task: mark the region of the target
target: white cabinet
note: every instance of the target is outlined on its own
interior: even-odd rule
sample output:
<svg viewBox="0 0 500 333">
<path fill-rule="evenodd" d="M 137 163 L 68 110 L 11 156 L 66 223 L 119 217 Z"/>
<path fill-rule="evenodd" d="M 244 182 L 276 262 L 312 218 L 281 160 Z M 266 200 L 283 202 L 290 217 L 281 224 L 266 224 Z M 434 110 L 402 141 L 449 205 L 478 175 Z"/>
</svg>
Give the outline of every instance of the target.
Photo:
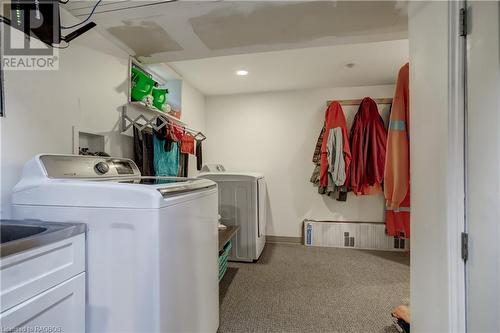
<svg viewBox="0 0 500 333">
<path fill-rule="evenodd" d="M 85 262 L 85 233 L 78 235 L 26 251 L 4 257 L 0 261 L 0 294 L 1 300 L 0 328 L 2 332 L 16 331 L 29 332 L 85 332 L 85 308 L 86 300 L 85 291 L 86 285 Z"/>
<path fill-rule="evenodd" d="M 85 332 L 85 273 L 83 272 L 76 276 L 20 304 L 0 314 L 0 319 L 2 332 L 8 332 L 12 330 L 15 332 L 41 332 L 56 333 Z"/>
</svg>

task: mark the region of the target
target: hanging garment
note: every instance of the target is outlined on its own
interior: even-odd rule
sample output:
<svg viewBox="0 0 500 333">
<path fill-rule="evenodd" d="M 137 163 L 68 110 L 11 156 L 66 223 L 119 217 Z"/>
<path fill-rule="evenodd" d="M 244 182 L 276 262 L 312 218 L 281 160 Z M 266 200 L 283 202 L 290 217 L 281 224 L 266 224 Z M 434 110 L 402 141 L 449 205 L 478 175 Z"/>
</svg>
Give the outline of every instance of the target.
<svg viewBox="0 0 500 333">
<path fill-rule="evenodd" d="M 382 119 L 378 111 L 377 103 L 369 97 L 364 97 L 355 116 L 351 130 L 351 150 L 352 154 L 351 169 L 350 187 L 355 195 L 366 195 L 370 194 L 381 193 L 384 174 L 384 166 L 385 162 L 387 133 Z"/>
<path fill-rule="evenodd" d="M 341 186 L 345 184 L 346 178 L 345 168 L 345 164 L 342 151 L 343 147 L 342 129 L 339 126 L 330 130 L 327 142 L 328 158 L 329 167 L 328 171 L 332 179 L 333 184 L 336 186 Z"/>
<path fill-rule="evenodd" d="M 153 137 L 153 133 L 151 128 L 146 128 L 141 131 L 134 127 L 134 160 L 139 168 L 142 176 L 155 176 L 154 165 L 154 154 Z"/>
<path fill-rule="evenodd" d="M 317 141 L 313 155 L 312 162 L 317 165 L 320 165 L 321 157 L 321 148 L 323 140 L 324 132 L 325 132 L 325 128 L 323 127 L 317 140 Z"/>
<path fill-rule="evenodd" d="M 165 151 L 171 151 L 174 142 L 181 142 L 184 132 L 182 128 L 172 122 L 167 119 L 166 125 L 160 128 L 156 133 L 157 137 L 162 140 L 164 140 L 164 147 Z M 157 119 L 157 126 L 161 126 L 162 122 L 160 119 Z"/>
<path fill-rule="evenodd" d="M 184 133 L 181 140 L 181 153 L 186 154 L 190 154 L 195 155 L 195 141 L 194 136 L 189 133 Z"/>
<path fill-rule="evenodd" d="M 180 153 L 180 160 L 178 176 L 181 177 L 188 177 L 188 170 L 189 158 L 189 154 L 184 153 Z"/>
<path fill-rule="evenodd" d="M 197 166 L 197 170 L 200 171 L 201 171 L 202 167 L 202 141 L 196 141 L 196 150 Z"/>
<path fill-rule="evenodd" d="M 155 134 L 153 139 L 154 145 L 154 167 L 156 176 L 174 177 L 178 175 L 179 167 L 179 147 L 177 142 L 173 142 L 172 146 L 170 151 L 165 151 L 164 147 L 165 145 L 165 140 L 159 139 Z"/>
<path fill-rule="evenodd" d="M 328 147 L 328 135 L 326 135 L 330 130 L 339 127 L 342 133 L 342 156 L 344 161 L 346 178 L 347 180 L 349 176 L 349 170 L 351 158 L 351 154 L 347 132 L 347 126 L 345 117 L 340 103 L 333 101 L 328 107 L 325 114 L 325 122 L 324 126 L 325 130 L 323 137 L 321 149 L 320 174 L 320 186 L 318 190 L 319 193 L 328 193 L 329 178 L 331 183 L 332 178 L 329 172 Z M 346 187 L 342 190 L 345 191 Z"/>
<path fill-rule="evenodd" d="M 168 121 L 167 120 L 166 124 L 159 129 L 154 131 L 154 134 L 156 137 L 164 142 L 164 149 L 165 151 L 169 151 L 172 149 L 172 145 L 173 141 L 171 139 L 167 139 L 169 131 L 169 126 L 170 122 Z M 163 121 L 158 118 L 156 122 L 157 127 L 160 127 L 163 123 Z"/>
<path fill-rule="evenodd" d="M 396 209 L 392 208 L 386 206 L 386 231 L 387 235 L 395 237 L 406 238 L 410 238 L 410 193 L 408 192 L 404 199 L 400 204 L 400 207 Z"/>
<path fill-rule="evenodd" d="M 177 125 L 170 122 L 169 122 L 167 126 L 166 125 L 167 130 L 166 135 L 166 139 L 170 140 L 174 142 L 180 142 L 182 139 L 184 135 L 184 131 Z"/>
<path fill-rule="evenodd" d="M 143 173 L 143 139 L 141 131 L 139 130 L 134 126 L 133 128 L 134 148 L 134 157 L 133 159 L 136 164 L 138 167 L 142 175 Z"/>
<path fill-rule="evenodd" d="M 323 140 L 325 129 L 326 128 L 322 127 L 321 131 L 316 143 L 315 149 L 313 155 L 312 161 L 315 165 L 315 167 L 312 174 L 310 178 L 310 182 L 314 184 L 314 186 L 319 186 L 320 171 L 321 153 L 321 148 Z"/>
<path fill-rule="evenodd" d="M 189 154 L 195 155 L 195 141 L 194 137 L 189 133 L 185 132 L 181 138 L 180 153 L 180 160 L 179 177 L 188 177 L 188 172 Z"/>
<path fill-rule="evenodd" d="M 319 186 L 320 172 L 320 165 L 316 165 L 310 178 L 310 182 L 313 183 L 314 186 Z"/>
<path fill-rule="evenodd" d="M 390 117 L 386 150 L 387 151 L 385 163 L 384 188 L 384 194 L 386 201 L 386 231 L 389 236 L 410 237 L 410 168 L 409 139 L 410 135 L 409 130 L 409 64 L 407 63 L 400 69 L 397 81 L 395 94 L 393 100 Z"/>
<path fill-rule="evenodd" d="M 153 139 L 154 135 L 151 128 L 147 128 L 142 131 L 143 141 L 143 176 L 155 176 L 154 163 L 154 148 Z"/>
</svg>

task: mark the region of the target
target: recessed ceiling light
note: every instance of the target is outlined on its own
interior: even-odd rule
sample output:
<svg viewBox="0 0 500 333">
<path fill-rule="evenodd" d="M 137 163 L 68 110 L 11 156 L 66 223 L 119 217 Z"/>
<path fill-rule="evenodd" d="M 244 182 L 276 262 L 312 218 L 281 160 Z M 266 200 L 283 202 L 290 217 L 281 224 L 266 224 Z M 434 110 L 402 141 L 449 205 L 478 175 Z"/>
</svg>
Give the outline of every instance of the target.
<svg viewBox="0 0 500 333">
<path fill-rule="evenodd" d="M 246 70 L 237 70 L 236 73 L 236 75 L 241 76 L 245 76 L 249 74 L 250 73 Z"/>
</svg>

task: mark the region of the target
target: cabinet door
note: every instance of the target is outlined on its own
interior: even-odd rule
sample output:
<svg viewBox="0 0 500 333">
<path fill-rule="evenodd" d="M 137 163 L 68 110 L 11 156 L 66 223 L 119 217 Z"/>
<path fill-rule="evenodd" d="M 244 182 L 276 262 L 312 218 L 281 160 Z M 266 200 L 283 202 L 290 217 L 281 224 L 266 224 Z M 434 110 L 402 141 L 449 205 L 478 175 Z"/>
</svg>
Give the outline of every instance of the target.
<svg viewBox="0 0 500 333">
<path fill-rule="evenodd" d="M 85 332 L 85 272 L 74 277 L 0 314 L 0 324 L 2 332 L 43 332 L 56 333 Z"/>
<path fill-rule="evenodd" d="M 3 312 L 67 280 L 85 271 L 85 234 L 79 234 L 79 235 L 53 243 L 16 254 L 2 258 L 0 262 L 0 294 L 1 302 L 0 306 L 1 312 Z"/>
</svg>

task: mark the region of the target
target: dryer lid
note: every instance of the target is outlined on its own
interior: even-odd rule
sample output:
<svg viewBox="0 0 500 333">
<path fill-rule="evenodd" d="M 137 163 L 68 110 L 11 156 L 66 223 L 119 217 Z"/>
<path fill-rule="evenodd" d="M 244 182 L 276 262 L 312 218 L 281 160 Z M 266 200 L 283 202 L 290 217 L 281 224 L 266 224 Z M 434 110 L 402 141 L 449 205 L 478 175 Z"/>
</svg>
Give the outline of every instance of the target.
<svg viewBox="0 0 500 333">
<path fill-rule="evenodd" d="M 215 180 L 232 179 L 251 179 L 255 180 L 260 179 L 265 177 L 262 173 L 252 172 L 237 172 L 227 171 L 225 172 L 203 172 L 198 175 L 198 178 L 203 178 Z"/>
</svg>

